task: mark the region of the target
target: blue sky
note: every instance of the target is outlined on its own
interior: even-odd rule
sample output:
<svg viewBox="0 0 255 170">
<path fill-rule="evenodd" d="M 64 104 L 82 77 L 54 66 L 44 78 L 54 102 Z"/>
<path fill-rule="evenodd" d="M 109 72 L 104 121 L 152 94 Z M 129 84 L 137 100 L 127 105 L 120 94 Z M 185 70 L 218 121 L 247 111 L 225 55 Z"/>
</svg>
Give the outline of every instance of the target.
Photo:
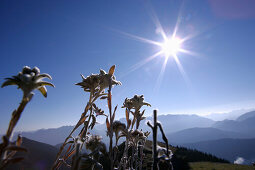
<svg viewBox="0 0 255 170">
<path fill-rule="evenodd" d="M 46 99 L 37 91 L 33 99 L 26 108 L 16 130 L 32 130 L 40 128 L 58 127 L 64 125 L 73 125 L 79 118 L 88 99 L 88 95 L 80 88 L 74 84 L 81 81 L 80 73 L 86 76 L 92 73 L 98 73 L 100 68 L 107 70 L 114 64 L 116 65 L 116 77 L 124 85 L 113 88 L 113 105 L 119 104 L 117 119 L 124 116 L 124 110 L 120 108 L 126 97 L 131 97 L 135 94 L 144 94 L 145 100 L 152 104 L 152 108 L 148 108 L 146 114 L 150 116 L 152 109 L 157 108 L 161 114 L 174 113 L 195 113 L 202 114 L 210 112 L 221 112 L 244 108 L 255 108 L 255 60 L 254 56 L 255 40 L 255 12 L 253 11 L 255 4 L 252 0 L 247 0 L 245 4 L 238 0 L 213 0 L 181 1 L 177 0 L 133 1 L 69 1 L 63 0 L 59 1 L 43 0 L 11 1 L 4 0 L 0 1 L 0 55 L 1 59 L 0 66 L 0 81 L 2 85 L 4 78 L 17 74 L 26 65 L 31 67 L 38 66 L 42 72 L 50 74 L 53 78 L 51 82 L 55 84 L 56 88 L 48 87 L 48 98 Z M 195 56 L 178 52 L 178 57 L 188 77 L 188 82 L 182 75 L 174 59 L 170 57 L 167 64 L 161 83 L 157 83 L 160 72 L 165 58 L 160 56 L 148 62 L 141 67 L 131 72 L 133 65 L 145 60 L 160 49 L 154 45 L 138 41 L 120 32 L 123 32 L 161 42 L 162 38 L 157 32 L 157 27 L 154 22 L 156 16 L 167 34 L 171 35 L 175 27 L 178 16 L 180 22 L 177 34 L 180 38 L 188 36 L 194 36 L 182 44 L 183 48 L 195 52 Z M 12 111 L 18 106 L 23 93 L 15 87 L 10 86 L 0 90 L 0 132 L 4 132 L 8 125 Z M 105 100 L 98 103 L 107 113 Z"/>
</svg>

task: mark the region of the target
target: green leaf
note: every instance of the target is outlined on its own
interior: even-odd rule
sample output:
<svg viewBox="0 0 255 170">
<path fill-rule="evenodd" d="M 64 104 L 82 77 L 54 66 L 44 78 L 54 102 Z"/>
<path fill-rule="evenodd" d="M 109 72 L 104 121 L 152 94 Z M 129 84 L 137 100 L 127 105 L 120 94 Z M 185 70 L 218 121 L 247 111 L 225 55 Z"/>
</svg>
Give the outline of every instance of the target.
<svg viewBox="0 0 255 170">
<path fill-rule="evenodd" d="M 47 97 L 47 90 L 45 86 L 42 86 L 37 89 L 42 93 L 42 95 L 45 97 Z"/>
</svg>

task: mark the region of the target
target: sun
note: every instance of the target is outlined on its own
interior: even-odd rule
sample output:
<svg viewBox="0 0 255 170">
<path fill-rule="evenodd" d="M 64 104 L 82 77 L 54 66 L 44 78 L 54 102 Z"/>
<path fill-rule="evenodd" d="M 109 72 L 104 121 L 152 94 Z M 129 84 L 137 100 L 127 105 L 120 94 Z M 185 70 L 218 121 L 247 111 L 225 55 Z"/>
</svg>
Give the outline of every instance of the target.
<svg viewBox="0 0 255 170">
<path fill-rule="evenodd" d="M 166 38 L 163 43 L 160 44 L 161 50 L 161 51 L 164 55 L 167 58 L 171 56 L 173 57 L 177 55 L 177 53 L 181 50 L 181 46 L 182 42 L 180 38 L 176 37 L 172 37 L 170 38 Z"/>
<path fill-rule="evenodd" d="M 170 60 L 175 62 L 179 70 L 187 84 L 189 84 L 189 79 L 183 67 L 179 58 L 179 57 L 184 56 L 180 54 L 184 54 L 192 56 L 197 56 L 198 54 L 185 48 L 188 45 L 185 43 L 198 35 L 193 35 L 191 34 L 187 36 L 183 37 L 179 37 L 178 35 L 178 31 L 180 22 L 179 23 L 180 19 L 178 16 L 177 21 L 172 33 L 168 32 L 165 31 L 157 18 L 157 16 L 154 16 L 156 29 L 156 34 L 160 36 L 163 41 L 157 41 L 136 35 L 117 30 L 114 30 L 128 37 L 140 42 L 147 43 L 153 45 L 157 47 L 157 51 L 150 56 L 145 59 L 135 63 L 135 64 L 131 66 L 127 72 L 122 76 L 124 76 L 136 70 L 144 65 L 154 59 L 164 58 L 160 73 L 156 82 L 157 89 L 159 89 L 159 87 L 163 78 L 165 70 L 167 66 L 167 64 L 170 58 L 174 60 Z"/>
</svg>

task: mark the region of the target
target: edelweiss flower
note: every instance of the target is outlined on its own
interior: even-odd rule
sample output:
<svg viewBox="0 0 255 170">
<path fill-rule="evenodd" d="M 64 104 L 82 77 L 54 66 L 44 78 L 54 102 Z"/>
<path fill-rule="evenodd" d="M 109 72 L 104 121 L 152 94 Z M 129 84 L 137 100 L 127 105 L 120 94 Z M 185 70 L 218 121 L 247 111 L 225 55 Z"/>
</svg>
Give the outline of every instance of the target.
<svg viewBox="0 0 255 170">
<path fill-rule="evenodd" d="M 113 125 L 113 130 L 116 136 L 118 136 L 121 131 L 124 132 L 126 129 L 126 125 L 123 123 L 119 121 L 114 121 L 112 127 Z"/>
<path fill-rule="evenodd" d="M 149 135 L 151 133 L 147 132 L 143 132 L 138 130 L 133 130 L 135 131 L 131 131 L 131 141 L 132 139 L 133 143 L 136 143 L 141 140 L 145 140 Z"/>
<path fill-rule="evenodd" d="M 103 69 L 101 69 L 99 74 L 93 74 L 85 78 L 83 75 L 81 75 L 83 80 L 82 82 L 75 84 L 80 86 L 85 90 L 83 91 L 92 92 L 92 94 L 96 93 L 100 93 L 104 91 L 105 88 L 109 87 L 110 83 L 112 84 L 110 85 L 121 85 L 121 82 L 117 81 L 114 75 L 113 75 L 115 68 L 115 66 L 112 66 L 107 74 Z"/>
<path fill-rule="evenodd" d="M 84 90 L 84 91 L 89 92 L 90 92 L 94 93 L 99 91 L 99 81 L 100 83 L 99 75 L 97 74 L 91 74 L 91 75 L 86 77 L 86 79 L 81 73 L 82 80 L 83 78 L 82 82 L 74 84 L 77 85 L 81 86 Z"/>
<path fill-rule="evenodd" d="M 103 70 L 101 68 L 100 72 L 99 77 L 100 75 L 100 92 L 102 89 L 102 92 L 105 88 L 109 87 L 110 84 L 108 83 L 111 83 L 111 85 L 121 85 L 121 82 L 116 80 L 115 76 L 113 75 L 114 71 L 111 74 L 110 70 L 111 70 L 110 68 L 109 73 L 107 73 Z M 115 66 L 111 67 L 113 68 L 113 71 L 115 68 Z"/>
<path fill-rule="evenodd" d="M 142 131 L 136 130 L 134 131 L 132 131 L 131 134 L 132 137 L 144 137 L 144 133 Z"/>
<path fill-rule="evenodd" d="M 114 121 L 112 125 L 113 127 L 113 132 L 115 133 L 116 143 L 117 146 L 118 141 L 120 137 L 124 137 L 122 136 L 127 134 L 127 132 L 126 125 L 123 123 L 119 121 Z"/>
<path fill-rule="evenodd" d="M 143 95 L 134 95 L 134 97 L 129 99 L 127 97 L 125 100 L 123 104 L 122 108 L 126 108 L 125 107 L 129 109 L 129 110 L 131 109 L 135 109 L 136 111 L 140 109 L 143 105 L 150 106 L 152 105 L 148 104 L 150 103 L 144 102 L 144 98 Z"/>
<path fill-rule="evenodd" d="M 86 148 L 93 152 L 94 151 L 98 148 L 101 152 L 105 152 L 106 151 L 106 147 L 104 143 L 102 141 L 102 137 L 98 135 L 92 135 L 92 137 L 91 135 L 86 143 Z"/>
<path fill-rule="evenodd" d="M 6 80 L 2 85 L 1 87 L 4 87 L 10 85 L 17 85 L 18 87 L 18 88 L 22 89 L 23 93 L 24 93 L 24 97 L 28 97 L 32 92 L 34 89 L 38 89 L 44 96 L 45 97 L 47 97 L 47 90 L 45 86 L 48 85 L 54 87 L 54 84 L 41 80 L 45 78 L 52 79 L 50 75 L 48 74 L 40 74 L 40 71 L 38 67 L 34 67 L 32 70 L 30 67 L 26 66 L 24 66 L 22 72 L 21 72 L 16 76 L 12 76 L 12 78 L 6 78 Z"/>
</svg>

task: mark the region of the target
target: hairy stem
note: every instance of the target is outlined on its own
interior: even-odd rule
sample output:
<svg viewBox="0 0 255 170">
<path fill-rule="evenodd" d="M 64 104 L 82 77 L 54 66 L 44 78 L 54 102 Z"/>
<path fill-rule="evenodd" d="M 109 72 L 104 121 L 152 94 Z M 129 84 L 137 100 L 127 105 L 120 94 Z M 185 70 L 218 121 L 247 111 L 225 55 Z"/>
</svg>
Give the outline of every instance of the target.
<svg viewBox="0 0 255 170">
<path fill-rule="evenodd" d="M 19 120 L 22 113 L 25 107 L 30 100 L 26 97 L 23 97 L 21 102 L 17 110 L 13 110 L 15 111 L 13 112 L 11 120 L 9 124 L 8 129 L 6 133 L 6 136 L 9 140 L 15 127 L 18 121 Z"/>
<path fill-rule="evenodd" d="M 113 144 L 113 126 L 112 111 L 112 104 L 111 100 L 112 100 L 111 92 L 112 84 L 111 79 L 109 79 L 109 83 L 108 96 L 108 104 L 110 119 L 110 130 L 109 135 L 110 141 L 109 148 L 109 152 L 111 164 L 111 170 L 113 170 L 114 167 L 113 156 L 112 148 Z"/>
<path fill-rule="evenodd" d="M 63 151 L 65 146 L 67 143 L 70 137 L 71 139 L 72 135 L 77 128 L 80 126 L 78 126 L 79 124 L 79 120 L 76 125 L 67 137 L 62 145 L 59 150 L 59 152 L 58 152 L 54 163 L 52 169 L 53 170 L 57 169 L 59 166 L 59 159 Z M 88 110 L 86 110 L 86 108 L 90 107 L 92 103 L 91 100 L 92 102 L 92 95 L 90 92 L 90 96 L 89 101 L 86 106 L 85 108 L 85 110 L 81 117 L 84 116 L 86 116 Z"/>
<path fill-rule="evenodd" d="M 89 124 L 90 121 L 92 116 L 92 109 L 90 109 L 90 113 L 88 121 L 86 124 L 86 125 L 80 134 L 80 137 L 86 136 Z M 82 145 L 83 147 L 83 144 Z"/>
<path fill-rule="evenodd" d="M 4 143 L 0 145 L 2 146 L 0 156 L 1 154 L 0 167 L 4 167 L 5 166 L 3 161 L 6 157 L 7 155 L 7 151 L 4 151 L 5 147 L 7 147 L 9 144 L 10 139 L 14 129 L 17 124 L 19 119 L 20 119 L 22 113 L 27 104 L 31 99 L 32 95 L 31 95 L 30 99 L 29 97 L 25 97 L 25 95 L 24 95 L 20 104 L 18 108 L 16 108 L 18 109 L 13 111 L 11 119 L 9 123 L 8 130 L 7 128 L 6 135 L 4 137 Z"/>
</svg>

